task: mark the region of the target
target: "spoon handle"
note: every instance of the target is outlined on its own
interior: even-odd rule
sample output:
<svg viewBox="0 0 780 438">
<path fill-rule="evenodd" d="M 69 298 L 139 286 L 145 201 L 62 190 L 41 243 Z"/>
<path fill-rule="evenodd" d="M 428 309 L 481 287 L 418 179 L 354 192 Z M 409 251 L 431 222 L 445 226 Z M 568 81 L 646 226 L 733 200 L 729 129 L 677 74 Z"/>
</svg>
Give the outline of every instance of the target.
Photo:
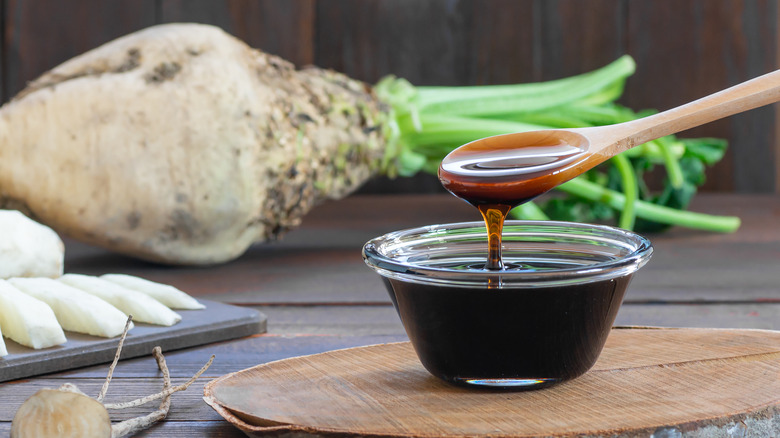
<svg viewBox="0 0 780 438">
<path fill-rule="evenodd" d="M 682 131 L 738 113 L 769 104 L 780 101 L 780 69 L 772 72 L 723 90 L 689 103 L 648 117 L 625 123 L 622 131 L 626 142 L 620 142 L 622 147 L 626 149 L 664 136 Z"/>
</svg>

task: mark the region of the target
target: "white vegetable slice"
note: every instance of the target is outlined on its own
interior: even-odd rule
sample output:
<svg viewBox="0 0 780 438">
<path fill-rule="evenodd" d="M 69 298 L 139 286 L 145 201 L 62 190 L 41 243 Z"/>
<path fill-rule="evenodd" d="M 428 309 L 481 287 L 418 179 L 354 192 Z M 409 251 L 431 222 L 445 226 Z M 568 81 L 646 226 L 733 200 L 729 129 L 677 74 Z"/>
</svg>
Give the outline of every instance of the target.
<svg viewBox="0 0 780 438">
<path fill-rule="evenodd" d="M 48 304 L 52 309 L 63 329 L 69 331 L 110 338 L 122 335 L 128 316 L 104 300 L 86 292 L 50 278 L 13 278 L 8 281 L 23 292 Z"/>
<path fill-rule="evenodd" d="M 189 295 L 182 291 L 172 286 L 155 282 L 138 277 L 124 274 L 106 274 L 99 277 L 119 285 L 148 295 L 170 308 L 175 309 L 196 310 L 205 308 L 205 306 Z"/>
<path fill-rule="evenodd" d="M 37 277 L 42 276 L 55 278 L 62 275 L 64 263 L 64 244 L 58 235 L 50 228 L 34 221 L 18 211 L 12 210 L 0 210 L 0 265 L 0 278 L 21 277 Z"/>
<path fill-rule="evenodd" d="M 181 320 L 181 316 L 174 312 L 158 301 L 146 295 L 97 277 L 78 274 L 65 274 L 58 280 L 96 296 L 108 302 L 126 314 L 132 315 L 134 321 L 166 326 L 174 325 Z"/>
<path fill-rule="evenodd" d="M 2 336 L 2 332 L 0 329 L 0 357 L 2 357 L 8 355 L 8 354 L 3 337 Z"/>
<path fill-rule="evenodd" d="M 6 280 L 0 280 L 0 328 L 5 336 L 22 345 L 36 349 L 46 348 L 65 343 L 66 338 L 51 308 L 45 303 L 20 291 Z"/>
</svg>

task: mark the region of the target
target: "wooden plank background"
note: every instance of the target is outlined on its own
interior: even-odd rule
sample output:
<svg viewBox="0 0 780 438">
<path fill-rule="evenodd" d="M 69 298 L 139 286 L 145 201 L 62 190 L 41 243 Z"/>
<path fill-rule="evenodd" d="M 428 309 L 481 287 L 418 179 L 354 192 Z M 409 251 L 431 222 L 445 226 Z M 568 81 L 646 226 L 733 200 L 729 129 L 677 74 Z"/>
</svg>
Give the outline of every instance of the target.
<svg viewBox="0 0 780 438">
<path fill-rule="evenodd" d="M 387 74 L 396 74 L 420 85 L 497 84 L 555 79 L 597 68 L 628 52 L 638 63 L 637 73 L 630 79 L 622 103 L 636 109 L 648 108 L 667 109 L 780 67 L 779 0 L 299 0 L 5 0 L 1 0 L 0 100 L 6 101 L 23 88 L 25 84 L 53 66 L 113 38 L 157 23 L 190 21 L 215 24 L 256 47 L 281 56 L 300 66 L 310 64 L 334 69 L 372 84 Z M 732 144 L 726 158 L 710 170 L 705 190 L 780 194 L 780 112 L 777 104 L 694 129 L 685 135 L 723 137 Z M 436 179 L 427 176 L 409 180 L 378 180 L 368 184 L 363 192 L 424 191 L 441 190 Z"/>
</svg>

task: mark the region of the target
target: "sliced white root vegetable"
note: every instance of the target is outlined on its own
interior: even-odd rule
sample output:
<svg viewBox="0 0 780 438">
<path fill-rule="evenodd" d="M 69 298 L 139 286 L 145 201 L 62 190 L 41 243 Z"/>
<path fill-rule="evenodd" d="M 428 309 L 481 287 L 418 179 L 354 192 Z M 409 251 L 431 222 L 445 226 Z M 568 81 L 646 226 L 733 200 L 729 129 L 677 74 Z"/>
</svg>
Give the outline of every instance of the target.
<svg viewBox="0 0 780 438">
<path fill-rule="evenodd" d="M 64 258 L 64 245 L 58 234 L 48 227 L 36 222 L 15 210 L 0 210 L 0 265 L 0 278 L 21 277 L 57 277 L 63 274 Z"/>
<path fill-rule="evenodd" d="M 146 295 L 97 277 L 78 274 L 66 274 L 58 279 L 64 283 L 96 296 L 106 301 L 128 315 L 132 315 L 134 321 L 166 326 L 174 325 L 181 320 L 181 316 L 176 313 L 158 301 Z"/>
<path fill-rule="evenodd" d="M 99 277 L 119 285 L 148 295 L 170 308 L 175 309 L 195 310 L 205 308 L 205 306 L 189 295 L 182 291 L 172 286 L 155 282 L 138 277 L 124 274 L 106 274 Z"/>
<path fill-rule="evenodd" d="M 63 330 L 109 338 L 118 336 L 122 334 L 127 320 L 127 315 L 101 298 L 50 278 L 13 278 L 8 281 L 23 292 L 48 304 L 54 312 Z"/>
<path fill-rule="evenodd" d="M 65 343 L 66 338 L 52 310 L 46 303 L 24 293 L 19 290 L 6 280 L 0 280 L 0 329 L 5 336 L 24 346 L 36 349 L 46 348 Z"/>
<path fill-rule="evenodd" d="M 0 332 L 0 357 L 2 357 L 8 355 L 8 354 L 2 334 L 1 329 Z"/>
</svg>

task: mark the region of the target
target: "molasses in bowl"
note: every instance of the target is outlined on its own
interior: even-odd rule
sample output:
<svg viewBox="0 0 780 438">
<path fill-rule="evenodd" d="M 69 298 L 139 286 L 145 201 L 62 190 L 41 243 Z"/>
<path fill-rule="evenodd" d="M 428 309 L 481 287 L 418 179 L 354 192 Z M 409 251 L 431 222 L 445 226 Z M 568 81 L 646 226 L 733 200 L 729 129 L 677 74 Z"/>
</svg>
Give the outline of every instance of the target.
<svg viewBox="0 0 780 438">
<path fill-rule="evenodd" d="M 590 369 L 596 361 L 604 345 L 633 274 L 649 260 L 653 248 L 648 240 L 634 233 L 607 226 L 547 221 L 507 221 L 503 228 L 502 269 L 486 269 L 487 239 L 484 222 L 472 222 L 434 225 L 390 233 L 369 241 L 363 248 L 364 261 L 382 277 L 408 336 L 423 366 L 433 375 L 449 382 L 464 386 L 521 389 L 540 388 L 578 377 Z"/>
</svg>

